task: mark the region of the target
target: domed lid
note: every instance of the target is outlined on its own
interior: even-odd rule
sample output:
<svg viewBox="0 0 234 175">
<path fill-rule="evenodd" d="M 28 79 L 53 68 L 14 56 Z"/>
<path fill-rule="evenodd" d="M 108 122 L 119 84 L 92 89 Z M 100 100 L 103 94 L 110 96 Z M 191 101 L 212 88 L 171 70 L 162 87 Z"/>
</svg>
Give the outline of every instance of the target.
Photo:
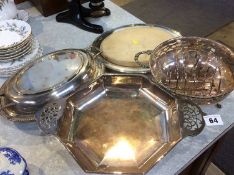
<svg viewBox="0 0 234 175">
<path fill-rule="evenodd" d="M 53 99 L 57 99 L 64 98 L 70 95 L 74 92 L 85 87 L 103 73 L 104 69 L 102 65 L 98 62 L 93 59 L 93 54 L 85 50 L 71 49 L 67 49 L 65 50 L 61 50 L 45 55 L 28 65 L 23 68 L 7 82 L 3 85 L 4 91 L 4 95 L 7 99 L 25 107 L 25 111 L 30 105 L 30 110 L 35 107 L 36 108 L 40 106 Z"/>
<path fill-rule="evenodd" d="M 87 56 L 80 52 L 74 51 L 62 51 L 44 56 L 43 59 L 41 59 L 22 70 L 15 79 L 16 81 L 16 87 L 19 92 L 23 94 L 32 94 L 41 93 L 57 87 L 63 85 L 78 74 L 85 63 L 87 66 L 87 59 L 83 59 Z"/>
</svg>

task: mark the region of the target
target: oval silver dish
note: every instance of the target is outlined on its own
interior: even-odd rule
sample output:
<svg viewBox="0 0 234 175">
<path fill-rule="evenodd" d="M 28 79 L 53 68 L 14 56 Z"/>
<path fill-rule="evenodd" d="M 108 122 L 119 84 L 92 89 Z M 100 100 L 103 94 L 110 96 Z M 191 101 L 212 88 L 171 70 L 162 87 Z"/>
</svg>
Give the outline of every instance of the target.
<svg viewBox="0 0 234 175">
<path fill-rule="evenodd" d="M 71 95 L 71 94 L 84 88 L 98 77 L 104 73 L 104 66 L 98 61 L 94 59 L 94 55 L 89 52 L 85 50 L 77 49 L 66 49 L 54 52 L 41 57 L 28 65 L 24 67 L 6 82 L 1 89 L 3 96 L 1 99 L 1 107 L 4 107 L 3 111 L 8 119 L 15 121 L 25 121 L 34 120 L 34 115 L 37 110 L 51 100 L 65 98 Z"/>
</svg>

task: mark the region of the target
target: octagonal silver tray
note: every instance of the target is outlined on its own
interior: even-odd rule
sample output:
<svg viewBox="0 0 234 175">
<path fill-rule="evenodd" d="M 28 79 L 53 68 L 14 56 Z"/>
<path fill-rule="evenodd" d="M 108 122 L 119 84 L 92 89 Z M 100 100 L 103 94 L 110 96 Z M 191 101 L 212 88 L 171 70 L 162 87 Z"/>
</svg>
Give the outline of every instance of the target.
<svg viewBox="0 0 234 175">
<path fill-rule="evenodd" d="M 144 174 L 174 147 L 182 138 L 199 134 L 204 127 L 203 113 L 199 107 L 188 101 L 182 101 L 175 98 L 153 84 L 146 76 L 140 75 L 128 75 L 111 74 L 104 75 L 86 89 L 65 100 L 56 101 L 48 104 L 36 114 L 36 119 L 39 126 L 46 134 L 54 134 L 70 153 L 82 168 L 85 172 L 106 173 L 117 173 Z"/>
</svg>

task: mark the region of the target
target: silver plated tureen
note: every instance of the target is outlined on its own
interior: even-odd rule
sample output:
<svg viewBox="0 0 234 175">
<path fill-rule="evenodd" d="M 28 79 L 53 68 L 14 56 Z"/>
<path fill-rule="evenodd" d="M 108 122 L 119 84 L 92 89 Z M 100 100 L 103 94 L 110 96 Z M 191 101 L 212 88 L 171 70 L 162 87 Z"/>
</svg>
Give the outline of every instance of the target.
<svg viewBox="0 0 234 175">
<path fill-rule="evenodd" d="M 67 49 L 58 51 L 45 55 L 28 65 L 23 68 L 16 74 L 12 77 L 2 86 L 1 90 L 2 94 L 1 101 L 1 105 L 3 113 L 9 119 L 15 121 L 29 121 L 34 120 L 34 113 L 44 105 L 52 100 L 57 99 L 65 98 L 74 93 L 85 87 L 99 76 L 103 74 L 105 68 L 99 62 L 94 59 L 95 55 L 86 50 L 76 49 Z"/>
</svg>

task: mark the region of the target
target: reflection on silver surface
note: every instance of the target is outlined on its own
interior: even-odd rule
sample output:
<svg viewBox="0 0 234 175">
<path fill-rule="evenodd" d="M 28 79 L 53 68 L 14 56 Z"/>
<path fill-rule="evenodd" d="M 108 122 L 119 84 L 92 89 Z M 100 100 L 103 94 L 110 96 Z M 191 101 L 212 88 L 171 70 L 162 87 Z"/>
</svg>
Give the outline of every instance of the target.
<svg viewBox="0 0 234 175">
<path fill-rule="evenodd" d="M 15 121 L 25 121 L 32 120 L 35 118 L 33 116 L 37 110 L 50 101 L 56 99 L 67 98 L 73 93 L 78 91 L 86 87 L 89 83 L 93 82 L 96 78 L 103 74 L 104 70 L 104 66 L 94 58 L 94 55 L 88 51 L 79 49 L 64 49 L 66 50 L 61 50 L 45 55 L 26 66 L 18 72 L 6 82 L 1 89 L 4 95 L 1 99 L 1 107 L 13 102 L 17 105 L 8 108 L 4 108 L 3 112 L 4 112 L 8 119 Z"/>
<path fill-rule="evenodd" d="M 145 173 L 156 163 L 179 141 L 184 137 L 188 135 L 195 135 L 200 133 L 204 126 L 204 122 L 202 118 L 203 113 L 201 112 L 200 108 L 188 102 L 180 102 L 150 82 L 145 76 L 137 75 L 120 75 L 113 74 L 109 75 L 104 75 L 86 89 L 80 92 L 75 94 L 62 104 L 58 101 L 58 106 L 65 106 L 60 110 L 53 115 L 46 117 L 44 111 L 50 108 L 56 101 L 45 106 L 36 116 L 39 127 L 47 133 L 55 134 L 81 166 L 86 172 L 107 173 L 120 173 L 141 174 Z M 183 123 L 183 120 L 190 111 L 191 117 L 189 121 L 198 122 L 200 127 L 193 130 Z M 196 120 L 201 117 L 201 121 Z M 189 109 L 184 111 L 185 107 Z M 182 109 L 179 104 L 182 104 Z"/>
<path fill-rule="evenodd" d="M 82 54 L 78 52 L 69 52 L 67 53 L 63 53 L 55 55 L 51 55 L 44 58 L 42 62 L 39 62 L 28 69 L 18 78 L 18 87 L 21 92 L 26 93 L 36 93 L 44 91 L 50 89 L 54 87 L 62 82 L 67 81 L 82 68 L 82 59 L 79 58 L 82 57 Z"/>
<path fill-rule="evenodd" d="M 150 67 L 152 73 L 154 77 L 154 81 L 166 88 L 172 93 L 184 98 L 193 100 L 200 104 L 207 104 L 216 102 L 220 100 L 233 90 L 234 86 L 234 78 L 233 71 L 229 63 L 233 62 L 234 58 L 234 53 L 230 49 L 223 45 L 214 41 L 205 38 L 193 37 L 181 37 L 166 41 L 157 47 L 151 52 Z"/>
</svg>

